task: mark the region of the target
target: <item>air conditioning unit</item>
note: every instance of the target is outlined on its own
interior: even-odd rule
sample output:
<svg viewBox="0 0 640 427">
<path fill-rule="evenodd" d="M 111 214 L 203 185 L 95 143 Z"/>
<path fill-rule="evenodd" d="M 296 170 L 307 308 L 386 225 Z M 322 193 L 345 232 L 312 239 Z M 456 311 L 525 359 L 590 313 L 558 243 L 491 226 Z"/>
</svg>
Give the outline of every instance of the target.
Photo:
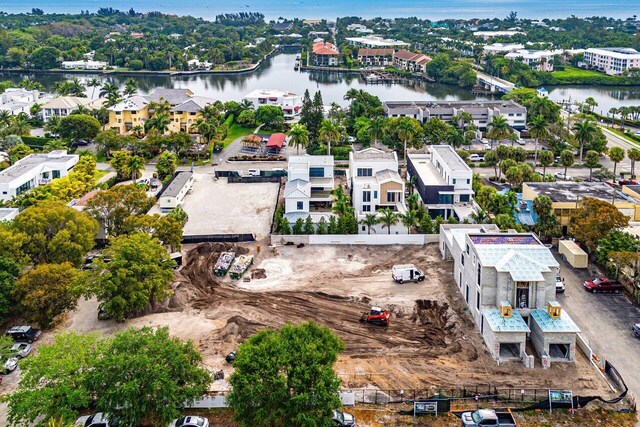
<svg viewBox="0 0 640 427">
<path fill-rule="evenodd" d="M 511 318 L 512 316 L 512 308 L 511 304 L 507 301 L 502 301 L 499 307 L 501 316 L 504 318 Z"/>
</svg>

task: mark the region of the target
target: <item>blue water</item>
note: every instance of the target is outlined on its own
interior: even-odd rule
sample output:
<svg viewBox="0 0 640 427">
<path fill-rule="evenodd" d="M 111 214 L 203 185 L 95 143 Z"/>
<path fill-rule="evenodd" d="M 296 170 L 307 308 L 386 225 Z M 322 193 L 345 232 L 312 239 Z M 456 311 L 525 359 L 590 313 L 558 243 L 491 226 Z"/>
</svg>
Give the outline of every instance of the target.
<svg viewBox="0 0 640 427">
<path fill-rule="evenodd" d="M 447 18 L 481 18 L 504 17 L 511 11 L 516 11 L 521 18 L 563 18 L 575 15 L 580 17 L 589 16 L 608 16 L 618 18 L 625 18 L 635 15 L 640 15 L 640 1 L 636 0 L 452 0 L 445 1 L 435 0 L 352 0 L 347 2 L 342 0 L 198 0 L 185 2 L 180 0 L 29 0 L 1 0 L 0 11 L 16 13 L 29 11 L 34 7 L 40 8 L 47 12 L 63 13 L 68 12 L 76 13 L 82 10 L 94 11 L 101 7 L 111 7 L 122 10 L 128 10 L 132 6 L 137 12 L 156 11 L 181 15 L 190 15 L 207 19 L 215 18 L 215 14 L 245 11 L 261 12 L 269 19 L 298 17 L 312 19 L 321 18 L 332 19 L 343 16 L 359 16 L 367 18 L 416 16 L 435 20 Z"/>
</svg>

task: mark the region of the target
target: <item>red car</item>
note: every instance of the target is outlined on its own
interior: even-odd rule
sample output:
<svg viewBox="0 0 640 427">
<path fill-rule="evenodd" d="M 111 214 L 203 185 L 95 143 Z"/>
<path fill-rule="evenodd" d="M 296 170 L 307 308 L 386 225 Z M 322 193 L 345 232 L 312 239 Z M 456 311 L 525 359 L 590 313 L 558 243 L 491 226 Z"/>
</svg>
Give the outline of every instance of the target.
<svg viewBox="0 0 640 427">
<path fill-rule="evenodd" d="M 592 280 L 588 280 L 583 283 L 583 285 L 588 292 L 597 293 L 619 293 L 623 291 L 623 286 L 619 282 L 615 280 L 611 280 L 605 277 L 600 277 Z"/>
</svg>

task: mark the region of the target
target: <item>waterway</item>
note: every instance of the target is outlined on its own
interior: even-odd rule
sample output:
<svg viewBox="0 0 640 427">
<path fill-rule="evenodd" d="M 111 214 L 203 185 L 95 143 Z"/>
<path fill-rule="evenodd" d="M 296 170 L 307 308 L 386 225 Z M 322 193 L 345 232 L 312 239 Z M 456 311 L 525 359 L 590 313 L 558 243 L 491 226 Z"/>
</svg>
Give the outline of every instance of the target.
<svg viewBox="0 0 640 427">
<path fill-rule="evenodd" d="M 211 97 L 222 101 L 239 100 L 248 93 L 256 89 L 277 89 L 302 94 L 308 89 L 312 94 L 320 89 L 325 105 L 334 102 L 345 106 L 344 95 L 349 89 L 362 89 L 377 96 L 382 100 L 423 100 L 444 101 L 467 100 L 488 100 L 490 96 L 472 94 L 469 90 L 454 86 L 409 80 L 401 84 L 366 84 L 358 74 L 344 74 L 332 72 L 310 71 L 300 72 L 294 70 L 295 54 L 289 53 L 281 53 L 267 59 L 255 72 L 241 74 L 221 75 L 217 74 L 181 76 L 155 75 L 132 77 L 139 83 L 139 93 L 146 94 L 157 88 L 188 88 L 196 94 Z M 595 98 L 598 103 L 597 111 L 602 110 L 605 114 L 611 107 L 625 105 L 640 105 L 640 87 L 577 86 L 548 88 L 552 100 L 584 101 L 589 96 Z M 123 85 L 130 76 L 118 75 L 41 74 L 24 75 L 16 74 L 0 73 L 0 80 L 10 80 L 17 81 L 26 77 L 39 81 L 49 89 L 55 82 L 76 77 L 85 82 L 92 78 L 97 78 L 103 83 L 109 81 Z M 97 96 L 99 89 L 87 88 L 87 96 Z"/>
</svg>

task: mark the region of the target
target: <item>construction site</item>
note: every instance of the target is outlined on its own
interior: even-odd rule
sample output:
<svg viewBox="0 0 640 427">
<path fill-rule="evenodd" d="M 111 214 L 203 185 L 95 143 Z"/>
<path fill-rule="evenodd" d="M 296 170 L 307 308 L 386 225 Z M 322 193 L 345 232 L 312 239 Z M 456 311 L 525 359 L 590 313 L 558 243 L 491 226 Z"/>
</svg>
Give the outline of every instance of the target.
<svg viewBox="0 0 640 427">
<path fill-rule="evenodd" d="M 144 316 L 128 320 L 127 326 L 149 326 L 168 325 L 173 335 L 193 340 L 202 352 L 207 366 L 214 371 L 223 371 L 227 379 L 233 367 L 225 362 L 225 356 L 252 334 L 263 328 L 311 320 L 330 327 L 347 345 L 336 366 L 345 388 L 376 388 L 382 390 L 404 390 L 487 385 L 500 388 L 540 389 L 551 388 L 570 389 L 577 393 L 608 395 L 613 393 L 582 353 L 575 363 L 554 364 L 551 369 L 527 369 L 520 363 L 497 364 L 490 356 L 466 311 L 466 306 L 455 287 L 448 262 L 443 262 L 435 244 L 422 247 L 284 246 L 271 247 L 258 244 L 205 243 L 187 247 L 183 267 L 176 272 L 173 297 Z M 114 322 L 100 322 L 95 319 L 95 301 L 85 301 L 65 325 L 74 330 L 98 330 L 108 333 L 125 326 Z M 253 256 L 253 264 L 240 279 L 216 276 L 213 269 L 221 253 L 227 251 Z M 424 271 L 426 278 L 423 282 L 398 284 L 391 277 L 392 265 L 412 262 Z M 373 305 L 389 310 L 389 325 L 384 327 L 361 322 L 361 318 Z M 212 387 L 212 391 L 228 390 L 226 379 L 220 379 Z"/>
</svg>

